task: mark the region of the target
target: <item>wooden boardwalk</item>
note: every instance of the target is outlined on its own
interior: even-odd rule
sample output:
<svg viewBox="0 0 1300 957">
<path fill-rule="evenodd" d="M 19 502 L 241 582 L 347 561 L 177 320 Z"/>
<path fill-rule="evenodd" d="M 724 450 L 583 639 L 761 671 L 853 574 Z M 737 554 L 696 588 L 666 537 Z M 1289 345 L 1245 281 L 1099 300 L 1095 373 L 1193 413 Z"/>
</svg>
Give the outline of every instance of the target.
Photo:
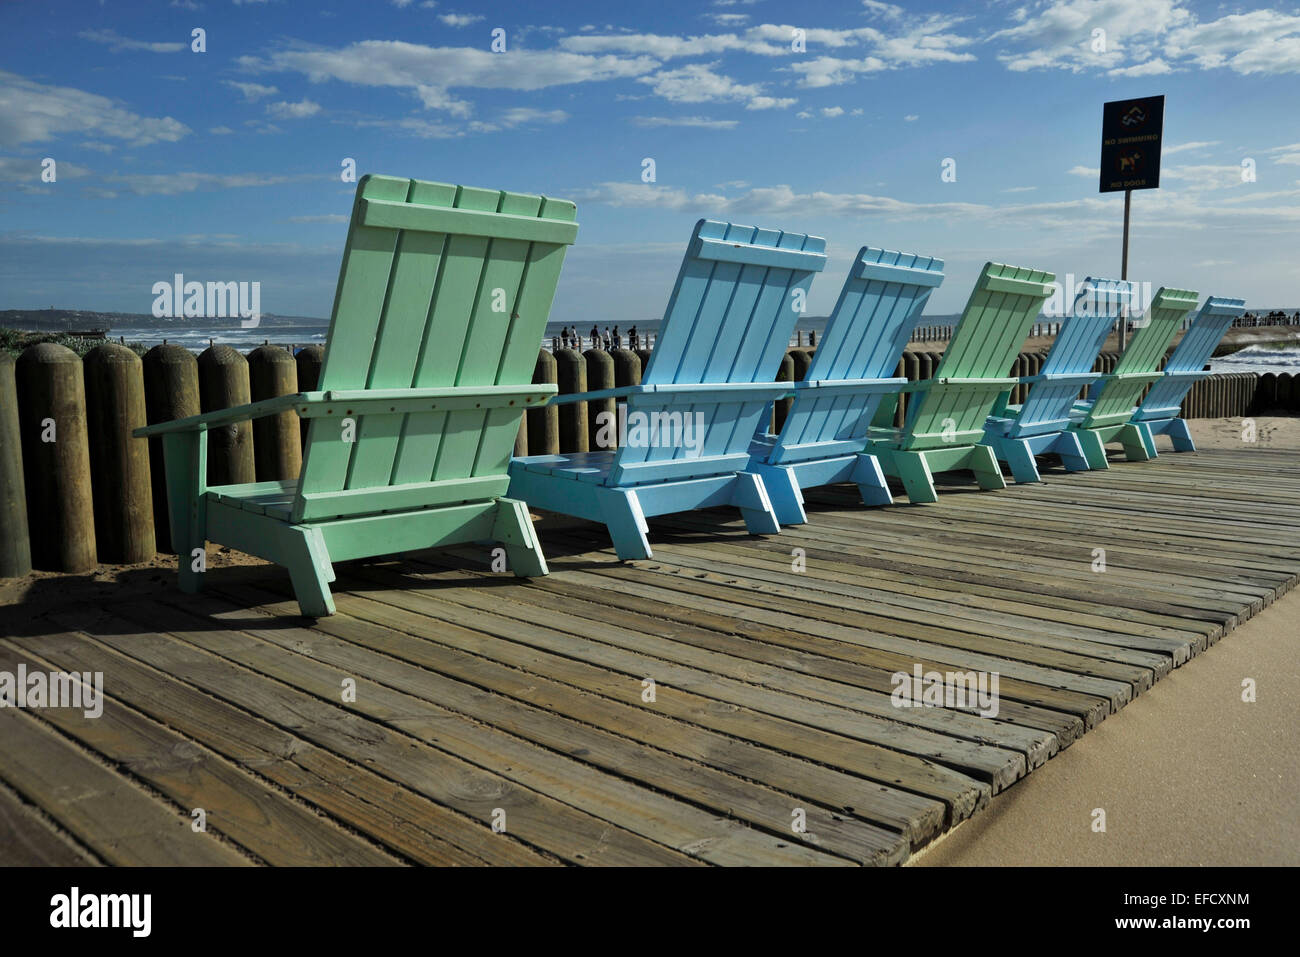
<svg viewBox="0 0 1300 957">
<path fill-rule="evenodd" d="M 296 616 L 285 573 L 267 566 L 211 570 L 203 596 L 180 595 L 171 576 L 118 590 L 121 597 L 8 608 L 0 622 L 0 669 L 103 671 L 106 705 L 98 720 L 69 709 L 0 710 L 0 863 L 239 864 L 899 864 L 1293 586 L 1300 571 L 1300 454 L 1261 450 L 1171 455 L 1098 473 L 1048 472 L 1046 483 L 990 493 L 948 486 L 934 505 L 864 510 L 846 488 L 812 493 L 809 525 L 754 539 L 726 512 L 703 512 L 651 521 L 655 560 L 618 564 L 600 527 L 548 518 L 540 527 L 553 574 L 528 583 L 488 571 L 487 549 L 470 548 L 342 568 L 334 590 L 340 614 L 313 624 Z M 891 673 L 924 670 L 998 672 L 1001 702 L 996 720 L 956 708 L 895 708 Z M 193 829 L 193 809 L 202 809 L 207 830 Z"/>
</svg>

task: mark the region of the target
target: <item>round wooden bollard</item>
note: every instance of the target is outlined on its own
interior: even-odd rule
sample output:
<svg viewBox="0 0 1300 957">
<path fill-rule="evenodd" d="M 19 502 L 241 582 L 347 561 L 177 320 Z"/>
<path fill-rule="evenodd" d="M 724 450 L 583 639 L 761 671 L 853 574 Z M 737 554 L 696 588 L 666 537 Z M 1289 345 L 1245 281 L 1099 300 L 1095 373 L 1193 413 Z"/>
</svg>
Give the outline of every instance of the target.
<svg viewBox="0 0 1300 957">
<path fill-rule="evenodd" d="M 1252 408 L 1254 414 L 1267 414 L 1275 405 L 1277 375 L 1273 373 L 1264 373 L 1260 377 L 1256 387 Z"/>
<path fill-rule="evenodd" d="M 201 411 L 199 392 L 198 366 L 194 354 L 181 346 L 164 344 L 152 348 L 145 355 L 142 361 L 147 422 L 151 425 L 199 415 Z M 162 438 L 156 437 L 148 439 L 156 545 L 158 551 L 172 551 L 166 477 Z"/>
<path fill-rule="evenodd" d="M 782 398 L 775 401 L 772 416 L 772 434 L 779 434 L 793 406 L 793 398 Z M 776 382 L 795 382 L 794 371 L 794 359 L 788 350 L 783 356 L 776 377 Z"/>
<path fill-rule="evenodd" d="M 93 496 L 98 560 L 104 563 L 137 563 L 151 560 L 157 552 L 148 440 L 133 438 L 132 431 L 147 424 L 142 361 L 132 350 L 122 345 L 107 343 L 89 351 L 84 360 L 90 462 L 93 476 Z"/>
<path fill-rule="evenodd" d="M 787 354 L 792 358 L 794 373 L 794 381 L 802 381 L 806 378 L 809 367 L 810 368 L 812 359 L 810 351 L 800 348 L 787 350 Z"/>
<path fill-rule="evenodd" d="M 564 454 L 589 451 L 588 415 L 587 402 L 571 402 L 559 406 L 559 451 Z M 586 372 L 586 362 L 581 354 L 571 349 L 562 349 L 554 354 L 557 365 L 557 382 L 560 395 L 566 395 L 587 391 Z"/>
<path fill-rule="evenodd" d="M 297 373 L 298 391 L 309 392 L 318 390 L 324 358 L 324 348 L 317 345 L 310 345 L 298 350 L 295 355 Z M 311 419 L 300 419 L 301 446 L 305 449 Z"/>
<path fill-rule="evenodd" d="M 645 348 L 645 349 L 634 350 L 641 361 L 641 374 L 643 378 L 647 372 L 652 353 L 652 349 Z"/>
<path fill-rule="evenodd" d="M 641 384 L 642 370 L 642 361 L 639 355 L 630 349 L 613 349 L 610 353 L 614 366 L 614 384 L 617 389 Z"/>
<path fill-rule="evenodd" d="M 256 480 L 260 482 L 298 479 L 302 460 L 302 433 L 298 414 L 291 409 L 276 414 L 262 417 L 253 421 L 253 442 Z M 299 392 L 295 357 L 279 346 L 264 345 L 251 351 L 247 357 L 251 398 L 254 402 Z"/>
<path fill-rule="evenodd" d="M 1293 373 L 1288 373 L 1284 375 L 1288 380 L 1287 387 L 1288 399 L 1287 408 L 1294 413 L 1300 413 L 1300 375 Z M 1282 390 L 1279 384 L 1279 399 Z M 1278 377 L 1280 382 L 1282 377 Z"/>
<path fill-rule="evenodd" d="M 32 568 L 27 516 L 27 507 L 18 409 L 14 359 L 8 353 L 0 352 L 0 579 L 26 576 Z"/>
<path fill-rule="evenodd" d="M 559 407 L 549 404 L 542 407 L 528 410 L 526 414 L 526 424 L 528 433 L 527 446 L 531 455 L 553 455 L 559 453 Z M 557 384 L 557 364 L 553 355 L 543 348 L 539 353 L 532 379 L 532 383 Z"/>
<path fill-rule="evenodd" d="M 29 347 L 18 359 L 15 368 L 32 562 L 37 569 L 82 573 L 96 566 L 96 547 L 82 362 L 74 352 L 62 346 L 46 343 Z"/>
<path fill-rule="evenodd" d="M 615 398 L 589 400 L 587 404 L 588 448 L 592 450 L 613 449 L 617 447 L 617 411 Z M 587 389 L 592 391 L 615 388 L 615 372 L 613 357 L 605 350 L 591 349 L 582 354 L 586 364 Z"/>
<path fill-rule="evenodd" d="M 248 365 L 244 357 L 229 345 L 212 345 L 198 357 L 201 407 L 204 414 L 248 403 L 251 399 Z M 256 480 L 253 450 L 251 422 L 247 420 L 209 429 L 207 483 L 211 486 L 252 483 Z"/>
</svg>

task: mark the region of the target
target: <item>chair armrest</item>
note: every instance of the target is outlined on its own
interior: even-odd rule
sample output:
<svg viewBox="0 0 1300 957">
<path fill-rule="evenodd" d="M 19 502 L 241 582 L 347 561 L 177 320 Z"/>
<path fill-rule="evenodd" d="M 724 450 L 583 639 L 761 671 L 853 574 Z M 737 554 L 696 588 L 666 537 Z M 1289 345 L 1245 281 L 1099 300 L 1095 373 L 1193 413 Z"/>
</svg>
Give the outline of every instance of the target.
<svg viewBox="0 0 1300 957">
<path fill-rule="evenodd" d="M 278 413 L 290 409 L 306 400 L 310 394 L 298 393 L 241 405 L 135 429 L 132 433 L 134 437 L 149 437 L 171 433 L 201 430 Z"/>
</svg>

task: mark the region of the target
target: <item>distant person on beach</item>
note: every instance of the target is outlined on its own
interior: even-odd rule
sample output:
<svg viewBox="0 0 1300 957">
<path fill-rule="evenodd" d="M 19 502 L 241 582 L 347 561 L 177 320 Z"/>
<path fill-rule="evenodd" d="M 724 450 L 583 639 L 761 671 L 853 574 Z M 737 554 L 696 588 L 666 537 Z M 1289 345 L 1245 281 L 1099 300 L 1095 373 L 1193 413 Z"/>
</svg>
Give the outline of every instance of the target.
<svg viewBox="0 0 1300 957">
<path fill-rule="evenodd" d="M 629 344 L 629 348 L 634 351 L 638 349 L 638 335 L 635 324 L 628 329 Z"/>
<path fill-rule="evenodd" d="M 593 325 L 591 335 L 593 349 L 598 348 L 600 335 L 598 326 Z"/>
<path fill-rule="evenodd" d="M 621 337 L 618 326 L 616 324 L 613 328 L 612 335 L 613 348 L 617 349 L 621 347 Z"/>
</svg>

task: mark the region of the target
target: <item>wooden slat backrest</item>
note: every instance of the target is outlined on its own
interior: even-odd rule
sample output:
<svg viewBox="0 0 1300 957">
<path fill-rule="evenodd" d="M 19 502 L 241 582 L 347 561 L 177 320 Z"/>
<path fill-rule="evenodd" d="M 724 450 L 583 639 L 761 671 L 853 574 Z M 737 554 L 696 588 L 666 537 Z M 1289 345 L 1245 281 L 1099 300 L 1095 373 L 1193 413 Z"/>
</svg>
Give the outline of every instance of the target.
<svg viewBox="0 0 1300 957">
<path fill-rule="evenodd" d="M 1062 381 L 1049 378 L 1056 376 L 1080 376 L 1090 373 L 1115 321 L 1132 300 L 1132 285 L 1124 280 L 1096 279 L 1089 277 L 1080 287 L 1071 315 L 1063 319 L 1060 329 L 1041 370 L 1044 378 L 1033 384 L 1018 416 L 1011 435 L 1028 435 L 1049 429 L 1058 430 L 1067 426 L 1072 407 L 1080 392 L 1081 384 L 1078 379 Z"/>
<path fill-rule="evenodd" d="M 987 263 L 981 272 L 960 321 L 929 386 L 909 406 L 900 445 L 903 449 L 923 449 L 975 443 L 983 436 L 985 422 L 1000 392 L 1004 390 L 1011 366 L 1046 298 L 1052 293 L 1053 273 L 996 263 Z"/>
<path fill-rule="evenodd" d="M 359 184 L 338 283 L 319 388 L 323 391 L 457 386 L 466 388 L 529 383 L 566 250 L 576 235 L 575 204 L 546 197 L 370 175 Z M 494 480 L 465 486 L 476 496 L 507 483 L 506 470 L 523 408 L 519 403 L 440 411 L 431 404 L 429 411 L 366 415 L 354 419 L 354 441 L 347 441 L 337 415 L 312 422 L 294 512 L 294 520 L 327 517 L 330 509 L 372 508 L 390 499 L 408 506 L 422 496 L 408 487 L 427 485 L 429 503 L 446 500 L 436 485 L 474 477 Z M 338 495 L 402 486 L 401 493 Z"/>
<path fill-rule="evenodd" d="M 1169 372 L 1201 371 L 1209 360 L 1233 321 L 1244 314 L 1245 300 L 1222 297 L 1209 297 L 1198 313 L 1187 332 L 1171 354 L 1164 370 Z"/>
<path fill-rule="evenodd" d="M 895 376 L 900 358 L 933 290 L 943 281 L 943 260 L 867 246 L 859 251 L 831 315 L 805 378 L 817 382 L 883 379 Z M 829 443 L 866 441 L 871 420 L 885 393 L 810 388 L 797 390 L 770 461 L 790 462 L 827 455 L 822 447 Z"/>
<path fill-rule="evenodd" d="M 696 224 L 643 378 L 643 385 L 773 382 L 813 278 L 825 265 L 825 241 L 818 237 L 706 220 Z M 727 458 L 745 454 L 759 416 L 771 397 L 738 392 L 734 400 L 715 395 L 699 402 L 672 406 L 695 421 L 702 415 L 703 435 L 695 454 L 677 444 L 629 445 L 617 451 L 607 481 L 616 486 L 626 479 L 622 469 L 652 462 L 664 464 L 655 473 L 656 479 L 736 470 L 725 466 Z M 648 392 L 629 395 L 626 414 L 662 412 L 664 397 Z M 715 467 L 690 459 L 721 459 Z"/>
<path fill-rule="evenodd" d="M 1144 324 L 1137 330 L 1110 378 L 1105 381 L 1082 425 L 1086 427 L 1099 427 L 1127 421 L 1136 408 L 1138 400 L 1148 385 L 1161 375 L 1157 368 L 1187 314 L 1198 303 L 1195 291 L 1161 288 L 1155 296 L 1144 317 Z"/>
<path fill-rule="evenodd" d="M 1179 414 L 1182 400 L 1195 381 L 1205 375 L 1203 369 L 1233 321 L 1244 314 L 1244 300 L 1220 297 L 1209 297 L 1183 338 L 1175 348 L 1165 366 L 1164 372 L 1176 374 L 1163 376 L 1155 382 L 1140 406 L 1143 417 L 1175 416 Z"/>
</svg>

